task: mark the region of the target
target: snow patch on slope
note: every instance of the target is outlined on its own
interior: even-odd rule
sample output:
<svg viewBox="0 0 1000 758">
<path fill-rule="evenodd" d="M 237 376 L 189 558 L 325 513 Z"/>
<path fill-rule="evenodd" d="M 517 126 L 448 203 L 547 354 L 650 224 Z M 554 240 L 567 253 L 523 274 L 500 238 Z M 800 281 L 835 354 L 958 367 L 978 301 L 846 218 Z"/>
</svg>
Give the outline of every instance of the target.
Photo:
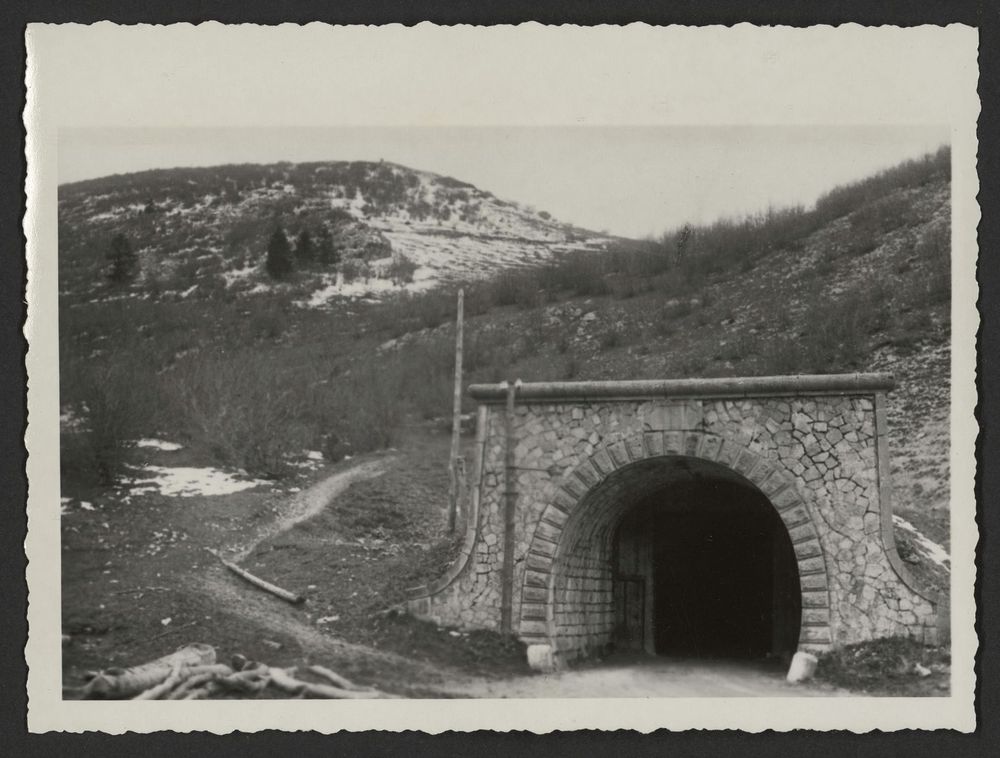
<svg viewBox="0 0 1000 758">
<path fill-rule="evenodd" d="M 139 468 L 140 473 L 127 482 L 129 496 L 156 493 L 166 496 L 181 497 L 227 495 L 270 483 L 264 480 L 251 479 L 242 471 L 232 473 L 213 468 L 175 467 L 151 466 Z"/>
<path fill-rule="evenodd" d="M 944 547 L 930 539 L 916 528 L 913 524 L 899 516 L 894 514 L 893 521 L 895 526 L 908 533 L 911 537 L 915 546 L 922 555 L 939 566 L 948 569 L 950 564 L 950 555 Z"/>
</svg>

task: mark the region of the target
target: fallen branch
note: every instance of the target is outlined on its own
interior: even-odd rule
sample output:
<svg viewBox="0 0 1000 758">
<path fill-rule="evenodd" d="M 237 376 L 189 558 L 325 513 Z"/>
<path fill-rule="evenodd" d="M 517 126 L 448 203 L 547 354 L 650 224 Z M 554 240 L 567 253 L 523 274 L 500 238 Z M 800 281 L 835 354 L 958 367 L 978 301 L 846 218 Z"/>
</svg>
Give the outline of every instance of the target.
<svg viewBox="0 0 1000 758">
<path fill-rule="evenodd" d="M 327 699 L 370 699 L 383 697 L 382 693 L 372 690 L 362 691 L 345 689 L 326 684 L 308 682 L 295 678 L 294 673 L 296 669 L 283 669 L 272 667 L 268 669 L 271 684 L 288 693 L 300 697 Z"/>
<path fill-rule="evenodd" d="M 371 687 L 360 686 L 352 682 L 348 679 L 323 666 L 317 665 L 308 666 L 309 671 L 325 679 L 335 686 L 346 690 L 359 691 L 373 691 Z"/>
<path fill-rule="evenodd" d="M 307 683 L 302 693 L 305 697 L 320 699 L 376 699 L 381 697 L 381 694 L 374 691 L 362 692 L 351 690 L 347 690 L 325 684 L 319 684 Z"/>
<path fill-rule="evenodd" d="M 295 668 L 288 670 L 269 666 L 268 671 L 269 681 L 278 688 L 290 694 L 298 694 L 302 692 L 306 685 L 306 683 L 295 678 L 293 674 Z"/>
<path fill-rule="evenodd" d="M 175 663 L 173 668 L 167 678 L 160 683 L 140 693 L 133 698 L 135 700 L 151 700 L 158 699 L 176 686 L 181 681 L 183 668 L 180 663 Z"/>
<path fill-rule="evenodd" d="M 292 604 L 299 604 L 305 602 L 305 597 L 288 591 L 258 577 L 224 558 L 216 552 L 205 548 L 211 553 L 216 556 L 225 567 L 245 580 L 254 585 Z"/>
<path fill-rule="evenodd" d="M 170 692 L 166 698 L 171 700 L 182 699 L 190 691 L 204 686 L 216 680 L 221 676 L 225 676 L 232 673 L 232 670 L 223 665 L 219 665 L 210 670 L 190 675 Z"/>
<path fill-rule="evenodd" d="M 215 683 L 218 687 L 231 691 L 253 694 L 259 693 L 267 686 L 270 680 L 267 667 L 263 666 L 255 669 L 241 671 L 219 679 Z"/>
<path fill-rule="evenodd" d="M 239 654 L 232 656 L 232 666 L 215 662 L 216 653 L 212 646 L 198 643 L 184 647 L 169 655 L 129 669 L 110 669 L 92 673 L 92 680 L 78 692 L 81 697 L 132 697 L 137 700 L 187 700 L 229 695 L 255 697 L 268 687 L 273 687 L 294 698 L 357 699 L 396 697 L 371 687 L 360 686 L 332 670 L 320 665 L 306 666 L 304 671 L 326 681 L 317 682 L 297 678 L 297 667 L 280 668 L 250 660 Z"/>
</svg>

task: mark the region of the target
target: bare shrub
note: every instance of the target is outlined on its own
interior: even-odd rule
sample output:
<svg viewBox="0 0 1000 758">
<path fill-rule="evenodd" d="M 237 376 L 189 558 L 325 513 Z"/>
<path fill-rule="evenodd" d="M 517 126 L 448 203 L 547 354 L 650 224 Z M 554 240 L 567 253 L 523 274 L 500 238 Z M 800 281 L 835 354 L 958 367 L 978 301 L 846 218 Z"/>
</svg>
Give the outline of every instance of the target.
<svg viewBox="0 0 1000 758">
<path fill-rule="evenodd" d="M 358 453 L 389 447 L 393 444 L 401 415 L 399 401 L 403 378 L 400 361 L 396 360 L 382 367 L 373 361 L 364 362 L 330 390 L 329 405 L 334 411 L 334 425 L 338 438 L 344 442 L 350 451 Z"/>
<path fill-rule="evenodd" d="M 80 362 L 69 368 L 63 381 L 72 386 L 73 399 L 87 408 L 86 425 L 82 431 L 64 435 L 61 441 L 62 460 L 61 465 L 64 472 L 78 479 L 104 485 L 111 485 L 122 476 L 128 457 L 129 443 L 151 426 L 159 405 L 154 378 L 147 360 L 138 354 L 123 352 L 101 361 Z"/>
<path fill-rule="evenodd" d="M 951 295 L 951 256 L 950 223 L 935 223 L 926 228 L 915 245 L 915 253 L 926 262 L 929 270 L 925 282 L 925 292 L 927 300 L 931 303 L 949 302 Z"/>
<path fill-rule="evenodd" d="M 883 235 L 902 227 L 912 224 L 920 219 L 915 216 L 912 200 L 904 194 L 897 193 L 862 206 L 850 216 L 850 227 L 853 234 L 865 236 L 874 236 Z"/>
<path fill-rule="evenodd" d="M 944 146 L 936 152 L 915 160 L 911 160 L 860 181 L 835 188 L 817 200 L 814 213 L 821 219 L 822 223 L 841 217 L 901 187 L 918 187 L 936 179 L 950 177 L 950 147 Z"/>
<path fill-rule="evenodd" d="M 808 364 L 815 370 L 840 371 L 859 366 L 868 355 L 872 335 L 888 327 L 890 319 L 889 302 L 890 292 L 880 281 L 864 290 L 844 296 L 837 300 L 818 300 L 806 311 L 803 329 L 799 336 L 800 346 Z"/>
<path fill-rule="evenodd" d="M 544 302 L 545 298 L 539 280 L 539 274 L 535 270 L 526 269 L 515 271 L 505 271 L 499 274 L 493 281 L 491 299 L 497 306 L 506 306 L 515 305 L 525 308 L 532 308 Z"/>
<path fill-rule="evenodd" d="M 389 276 L 396 285 L 403 285 L 412 282 L 414 274 L 418 267 L 416 263 L 402 254 L 393 256 L 393 260 L 388 270 Z"/>
<path fill-rule="evenodd" d="M 348 284 L 358 279 L 363 279 L 367 280 L 371 274 L 368 264 L 363 260 L 356 258 L 351 258 L 344 261 L 340 267 L 340 272 L 343 278 L 344 283 Z"/>
</svg>

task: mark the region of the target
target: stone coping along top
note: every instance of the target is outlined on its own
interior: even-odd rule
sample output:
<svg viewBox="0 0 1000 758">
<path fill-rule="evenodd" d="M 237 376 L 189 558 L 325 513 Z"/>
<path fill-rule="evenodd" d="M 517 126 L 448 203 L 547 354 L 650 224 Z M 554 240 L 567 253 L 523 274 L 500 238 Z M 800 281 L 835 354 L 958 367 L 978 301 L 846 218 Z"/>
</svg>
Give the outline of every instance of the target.
<svg viewBox="0 0 1000 758">
<path fill-rule="evenodd" d="M 558 403 L 597 399 L 715 398 L 779 397 L 811 395 L 857 395 L 891 391 L 895 386 L 894 375 L 887 373 L 852 373 L 846 374 L 803 375 L 648 380 L 517 383 L 515 397 L 520 401 L 539 401 Z M 468 387 L 469 395 L 481 403 L 503 403 L 506 399 L 510 384 L 504 382 L 497 384 L 473 384 Z"/>
</svg>

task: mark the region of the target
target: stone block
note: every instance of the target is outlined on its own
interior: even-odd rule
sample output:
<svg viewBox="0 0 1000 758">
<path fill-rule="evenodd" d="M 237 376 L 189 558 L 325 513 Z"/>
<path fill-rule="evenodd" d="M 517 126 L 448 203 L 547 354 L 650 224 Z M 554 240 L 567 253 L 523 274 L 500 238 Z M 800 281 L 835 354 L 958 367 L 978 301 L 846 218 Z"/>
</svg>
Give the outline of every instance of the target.
<svg viewBox="0 0 1000 758">
<path fill-rule="evenodd" d="M 800 575 L 800 587 L 804 592 L 810 590 L 827 590 L 827 578 L 825 574 L 810 574 L 808 575 Z"/>
<path fill-rule="evenodd" d="M 553 543 L 558 543 L 562 535 L 563 530 L 561 526 L 555 526 L 544 520 L 540 520 L 536 528 L 535 535 Z"/>
<path fill-rule="evenodd" d="M 589 490 L 588 486 L 574 474 L 566 478 L 562 485 L 562 487 L 570 496 L 575 502 L 583 498 Z"/>
<path fill-rule="evenodd" d="M 656 432 L 646 432 L 644 435 L 644 444 L 646 449 L 651 456 L 659 456 L 663 454 L 663 444 L 662 435 Z"/>
<path fill-rule="evenodd" d="M 828 608 L 803 608 L 801 620 L 803 624 L 813 625 L 828 624 L 830 620 L 830 613 Z"/>
<path fill-rule="evenodd" d="M 825 568 L 825 563 L 822 556 L 815 556 L 811 558 L 802 559 L 798 561 L 798 568 L 800 572 L 809 574 L 823 571 Z"/>
<path fill-rule="evenodd" d="M 624 442 L 616 442 L 608 448 L 611 457 L 616 467 L 621 467 L 627 465 L 631 460 L 629 456 L 628 451 Z"/>
<path fill-rule="evenodd" d="M 773 506 L 780 511 L 784 511 L 794 506 L 801 504 L 801 499 L 794 485 L 790 484 L 773 496 L 768 493 L 767 494 Z"/>
<path fill-rule="evenodd" d="M 800 632 L 800 642 L 813 643 L 831 643 L 829 626 L 802 626 Z"/>
<path fill-rule="evenodd" d="M 547 622 L 540 620 L 532 620 L 522 619 L 519 627 L 521 636 L 530 637 L 542 637 L 548 634 Z"/>
<path fill-rule="evenodd" d="M 756 464 L 759 457 L 744 448 L 738 452 L 735 460 L 732 465 L 734 469 L 745 476 L 748 476 Z"/>
<path fill-rule="evenodd" d="M 825 591 L 803 591 L 801 596 L 803 609 L 808 608 L 826 608 L 829 604 L 829 594 Z"/>
<path fill-rule="evenodd" d="M 558 527 L 562 527 L 568 519 L 568 513 L 558 507 L 554 507 L 554 504 L 550 504 L 543 512 L 541 520 L 551 525 Z"/>
<path fill-rule="evenodd" d="M 722 439 L 714 435 L 705 435 L 702 442 L 701 457 L 711 460 L 716 460 L 718 456 L 722 443 Z"/>
<path fill-rule="evenodd" d="M 549 673 L 557 670 L 557 656 L 551 644 L 529 644 L 527 647 L 527 654 L 528 664 L 531 669 L 545 673 Z"/>
<path fill-rule="evenodd" d="M 812 539 L 794 545 L 794 551 L 798 559 L 808 558 L 822 554 L 821 548 L 817 539 Z"/>
<path fill-rule="evenodd" d="M 814 655 L 807 652 L 799 651 L 794 654 L 789 670 L 786 676 L 788 682 L 793 684 L 800 683 L 809 679 L 814 675 L 818 662 L 818 658 Z"/>
<path fill-rule="evenodd" d="M 542 537 L 535 535 L 539 537 L 532 541 L 532 553 L 544 556 L 551 558 L 555 556 L 558 549 L 557 544 Z"/>
<path fill-rule="evenodd" d="M 684 454 L 693 457 L 698 455 L 699 448 L 701 443 L 702 435 L 698 433 L 687 433 L 684 438 Z"/>
<path fill-rule="evenodd" d="M 788 534 L 793 544 L 801 543 L 806 540 L 816 538 L 816 532 L 810 520 L 806 521 L 795 526 L 788 528 Z"/>
<path fill-rule="evenodd" d="M 775 467 L 775 471 L 758 485 L 761 491 L 774 502 L 774 498 L 793 485 L 791 478 L 784 472 Z"/>
<path fill-rule="evenodd" d="M 646 452 L 644 447 L 643 438 L 640 436 L 633 436 L 626 439 L 626 444 L 630 458 L 633 460 L 640 460 L 646 458 Z"/>
<path fill-rule="evenodd" d="M 662 436 L 663 442 L 663 450 L 664 454 L 677 455 L 683 453 L 683 435 L 679 432 L 672 431 L 668 432 L 664 432 Z"/>
<path fill-rule="evenodd" d="M 533 551 L 528 553 L 525 561 L 527 568 L 537 571 L 551 572 L 553 562 L 551 557 L 539 554 Z"/>
<path fill-rule="evenodd" d="M 522 602 L 521 611 L 521 616 L 523 620 L 546 620 L 546 605 L 543 603 L 536 603 Z"/>
<path fill-rule="evenodd" d="M 616 467 L 607 449 L 602 448 L 598 450 L 591 456 L 590 460 L 596 468 L 600 471 L 603 476 L 613 472 Z"/>
<path fill-rule="evenodd" d="M 526 585 L 522 590 L 522 601 L 525 601 L 535 603 L 544 603 L 548 601 L 548 592 L 547 588 L 539 586 L 534 586 Z"/>
<path fill-rule="evenodd" d="M 603 475 L 594 465 L 592 461 L 588 459 L 583 462 L 573 471 L 573 475 L 581 481 L 589 489 L 594 487 L 603 479 Z"/>
<path fill-rule="evenodd" d="M 758 456 L 757 464 L 749 474 L 748 478 L 759 488 L 773 475 L 776 469 L 774 464 L 762 456 Z"/>
</svg>

